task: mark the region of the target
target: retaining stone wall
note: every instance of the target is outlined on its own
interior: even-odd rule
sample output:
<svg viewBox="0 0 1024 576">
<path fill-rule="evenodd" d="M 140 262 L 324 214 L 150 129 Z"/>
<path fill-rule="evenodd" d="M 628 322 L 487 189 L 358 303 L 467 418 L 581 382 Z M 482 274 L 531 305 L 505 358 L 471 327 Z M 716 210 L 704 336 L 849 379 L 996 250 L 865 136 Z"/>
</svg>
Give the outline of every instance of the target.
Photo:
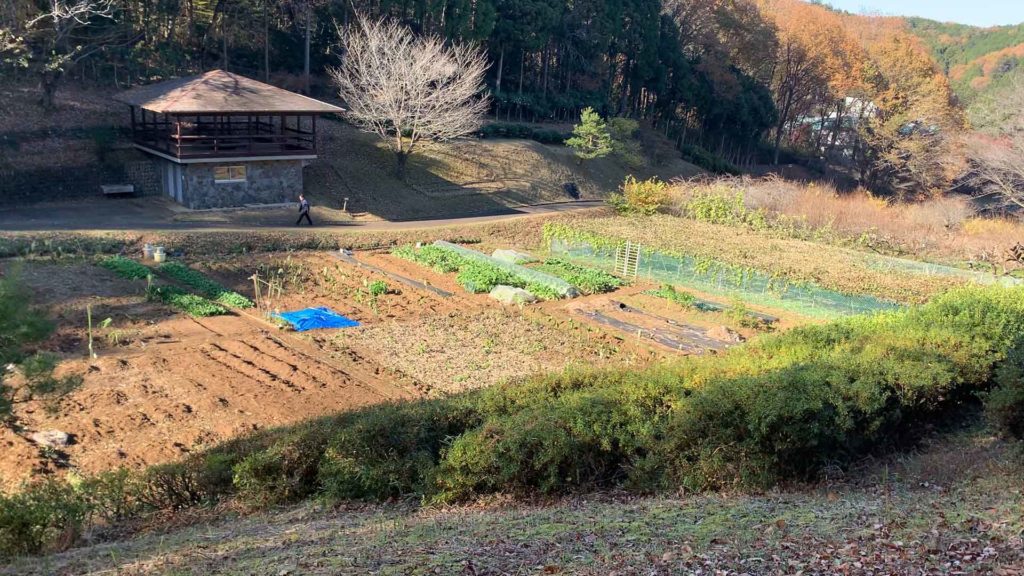
<svg viewBox="0 0 1024 576">
<path fill-rule="evenodd" d="M 207 163 L 184 165 L 183 204 L 192 209 L 220 208 L 243 206 L 247 204 L 271 204 L 297 201 L 297 197 L 303 190 L 303 160 L 276 160 L 272 161 L 238 162 L 227 162 L 222 165 L 246 165 L 247 178 L 245 182 L 223 182 L 219 183 L 214 181 L 214 168 L 223 164 Z"/>
</svg>

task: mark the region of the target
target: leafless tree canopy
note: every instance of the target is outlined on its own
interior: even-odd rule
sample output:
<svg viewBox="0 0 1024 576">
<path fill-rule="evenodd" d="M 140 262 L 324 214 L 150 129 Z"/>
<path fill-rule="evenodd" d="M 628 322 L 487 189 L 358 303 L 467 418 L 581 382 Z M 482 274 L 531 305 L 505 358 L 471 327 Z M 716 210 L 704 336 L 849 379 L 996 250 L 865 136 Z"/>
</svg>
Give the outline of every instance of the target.
<svg viewBox="0 0 1024 576">
<path fill-rule="evenodd" d="M 341 66 L 329 72 L 347 106 L 349 119 L 364 130 L 378 134 L 396 155 L 398 173 L 402 177 L 407 157 L 424 144 L 448 141 L 469 134 L 479 127 L 489 103 L 483 94 L 486 57 L 482 51 L 464 44 L 447 45 L 437 36 L 416 37 L 408 28 L 392 22 L 360 20 L 347 29 L 339 29 L 343 57 Z"/>
<path fill-rule="evenodd" d="M 1019 76 L 1010 87 L 977 106 L 974 112 L 974 122 L 990 127 L 986 130 L 969 135 L 965 145 L 970 164 L 970 183 L 985 195 L 998 197 L 1007 205 L 1024 210 L 1024 78 Z"/>
<path fill-rule="evenodd" d="M 46 108 L 52 108 L 56 89 L 62 75 L 82 60 L 121 40 L 126 41 L 115 27 L 98 31 L 95 25 L 102 21 L 113 21 L 116 10 L 113 0 L 48 0 L 44 2 L 30 4 L 22 2 L 19 6 L 11 5 L 7 12 L 0 13 L 4 20 L 0 25 L 7 29 L 13 17 L 14 26 L 4 31 L 0 30 L 0 56 L 9 62 L 16 61 L 22 66 L 33 69 L 40 78 L 40 102 Z"/>
</svg>

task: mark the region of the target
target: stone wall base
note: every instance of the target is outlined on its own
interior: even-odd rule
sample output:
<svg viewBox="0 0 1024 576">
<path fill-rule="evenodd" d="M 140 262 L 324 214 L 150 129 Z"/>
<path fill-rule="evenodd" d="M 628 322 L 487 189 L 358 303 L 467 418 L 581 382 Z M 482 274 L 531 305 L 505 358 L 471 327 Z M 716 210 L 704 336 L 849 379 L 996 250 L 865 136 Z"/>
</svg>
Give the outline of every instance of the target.
<svg viewBox="0 0 1024 576">
<path fill-rule="evenodd" d="M 243 162 L 182 164 L 179 173 L 171 176 L 171 187 L 175 178 L 180 178 L 180 199 L 176 197 L 176 191 L 170 189 L 165 171 L 164 192 L 190 209 L 203 209 L 237 207 L 253 204 L 276 204 L 296 201 L 303 188 L 302 160 L 272 160 Z M 218 166 L 245 166 L 245 181 L 231 182 L 219 182 L 215 180 L 215 171 Z"/>
</svg>

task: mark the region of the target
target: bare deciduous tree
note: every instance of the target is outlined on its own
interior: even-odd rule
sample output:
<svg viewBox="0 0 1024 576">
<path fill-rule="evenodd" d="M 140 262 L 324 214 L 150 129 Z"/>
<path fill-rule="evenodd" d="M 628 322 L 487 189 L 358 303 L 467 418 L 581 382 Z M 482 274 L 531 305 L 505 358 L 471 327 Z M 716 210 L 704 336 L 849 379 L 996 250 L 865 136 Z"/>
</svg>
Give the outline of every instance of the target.
<svg viewBox="0 0 1024 576">
<path fill-rule="evenodd" d="M 329 72 L 347 106 L 349 119 L 363 130 L 377 134 L 396 156 L 396 174 L 403 179 L 408 156 L 423 145 L 448 141 L 469 134 L 478 128 L 489 104 L 484 93 L 484 76 L 487 66 L 484 52 L 465 44 L 446 45 L 441 38 L 433 36 L 417 37 L 406 27 L 393 22 L 360 20 L 345 30 L 339 29 L 343 58 L 341 66 Z"/>
<path fill-rule="evenodd" d="M 968 136 L 964 145 L 970 164 L 967 182 L 983 195 L 1000 199 L 1007 206 L 1024 209 L 1024 77 L 1018 76 L 1010 86 L 992 95 L 986 100 L 972 108 L 972 121 L 984 129 Z"/>
<path fill-rule="evenodd" d="M 112 36 L 90 34 L 87 38 L 78 37 L 78 32 L 86 31 L 100 19 L 112 19 L 115 9 L 112 0 L 48 0 L 47 9 L 27 22 L 27 35 L 40 75 L 40 103 L 45 108 L 52 108 L 58 83 L 65 72 L 74 64 L 100 50 L 113 40 Z"/>
</svg>

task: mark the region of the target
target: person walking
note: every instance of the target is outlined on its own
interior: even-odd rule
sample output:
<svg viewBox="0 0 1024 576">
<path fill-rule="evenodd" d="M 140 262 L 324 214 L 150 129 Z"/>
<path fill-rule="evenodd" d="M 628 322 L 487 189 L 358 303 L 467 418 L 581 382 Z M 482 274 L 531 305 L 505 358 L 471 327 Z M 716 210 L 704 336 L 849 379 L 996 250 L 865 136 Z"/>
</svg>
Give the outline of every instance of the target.
<svg viewBox="0 0 1024 576">
<path fill-rule="evenodd" d="M 311 219 L 309 214 L 310 210 L 310 204 L 306 198 L 301 193 L 298 198 L 299 198 L 299 217 L 295 225 L 298 226 L 301 224 L 303 218 L 305 218 L 309 225 L 313 227 L 313 223 Z"/>
</svg>

